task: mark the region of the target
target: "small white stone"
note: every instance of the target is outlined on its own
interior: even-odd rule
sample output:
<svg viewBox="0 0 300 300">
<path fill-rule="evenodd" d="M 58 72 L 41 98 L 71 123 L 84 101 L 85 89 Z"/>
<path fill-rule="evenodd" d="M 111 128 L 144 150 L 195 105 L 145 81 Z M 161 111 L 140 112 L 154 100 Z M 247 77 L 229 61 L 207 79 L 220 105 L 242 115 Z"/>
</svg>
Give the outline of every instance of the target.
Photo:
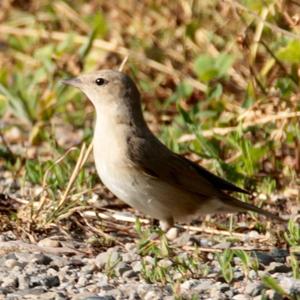
<svg viewBox="0 0 300 300">
<path fill-rule="evenodd" d="M 4 263 L 7 268 L 11 269 L 17 265 L 17 261 L 14 259 L 7 259 Z"/>
<path fill-rule="evenodd" d="M 169 229 L 166 234 L 167 239 L 172 240 L 176 239 L 178 236 L 178 229 L 174 227 L 173 227 Z"/>
<path fill-rule="evenodd" d="M 61 243 L 59 241 L 50 239 L 51 238 L 46 238 L 42 240 L 41 239 L 38 243 L 38 246 L 43 247 L 61 247 Z"/>
</svg>

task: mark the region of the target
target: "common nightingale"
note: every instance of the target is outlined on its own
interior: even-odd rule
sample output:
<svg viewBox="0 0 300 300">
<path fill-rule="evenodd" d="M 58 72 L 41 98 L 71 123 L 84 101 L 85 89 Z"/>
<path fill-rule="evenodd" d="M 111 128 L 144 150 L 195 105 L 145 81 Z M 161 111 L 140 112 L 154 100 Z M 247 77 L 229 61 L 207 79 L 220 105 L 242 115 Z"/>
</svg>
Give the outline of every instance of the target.
<svg viewBox="0 0 300 300">
<path fill-rule="evenodd" d="M 97 171 L 101 180 L 114 195 L 142 213 L 160 221 L 160 225 L 163 230 L 170 228 L 176 221 L 183 222 L 191 221 L 201 215 L 220 213 L 238 212 L 250 210 L 275 219 L 280 219 L 271 213 L 253 205 L 241 201 L 228 194 L 230 192 L 249 193 L 243 189 L 215 175 L 199 165 L 173 152 L 157 139 L 148 127 L 144 119 L 141 107 L 140 94 L 133 80 L 122 72 L 111 70 L 102 70 L 82 75 L 76 78 L 62 81 L 64 83 L 79 88 L 89 99 L 93 104 L 97 114 L 93 142 L 94 155 Z"/>
</svg>

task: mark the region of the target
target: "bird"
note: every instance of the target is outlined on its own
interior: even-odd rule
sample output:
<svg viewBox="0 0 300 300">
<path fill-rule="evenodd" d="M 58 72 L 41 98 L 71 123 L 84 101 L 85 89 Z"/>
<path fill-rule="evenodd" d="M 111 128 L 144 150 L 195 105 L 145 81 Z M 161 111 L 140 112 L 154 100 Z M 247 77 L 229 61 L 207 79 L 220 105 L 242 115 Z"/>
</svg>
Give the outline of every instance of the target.
<svg viewBox="0 0 300 300">
<path fill-rule="evenodd" d="M 79 75 L 79 77 L 63 80 L 63 83 L 80 89 L 92 103 L 96 112 L 96 119 L 93 138 L 93 146 L 94 158 L 97 172 L 102 182 L 115 196 L 143 214 L 159 221 L 160 228 L 165 232 L 179 222 L 190 222 L 203 215 L 221 213 L 230 213 L 252 211 L 266 216 L 272 219 L 282 220 L 281 218 L 270 212 L 249 203 L 244 202 L 231 195 L 232 192 L 249 194 L 249 192 L 214 174 L 198 164 L 168 149 L 150 130 L 143 116 L 140 93 L 134 81 L 127 75 L 120 71 L 108 69 Z"/>
</svg>

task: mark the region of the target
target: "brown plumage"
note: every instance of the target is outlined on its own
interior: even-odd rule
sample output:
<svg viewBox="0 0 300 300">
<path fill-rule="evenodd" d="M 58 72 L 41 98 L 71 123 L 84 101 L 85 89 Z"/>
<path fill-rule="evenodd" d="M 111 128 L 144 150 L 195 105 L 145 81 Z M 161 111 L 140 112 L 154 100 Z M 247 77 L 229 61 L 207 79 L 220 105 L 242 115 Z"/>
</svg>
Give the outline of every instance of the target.
<svg viewBox="0 0 300 300">
<path fill-rule="evenodd" d="M 140 100 L 140 95 L 134 82 L 127 76 L 121 72 L 109 70 L 100 71 L 80 76 L 76 79 L 70 80 L 65 82 L 81 89 L 93 103 L 96 109 L 97 117 L 94 136 L 94 156 L 98 173 L 102 181 L 115 195 L 128 204 L 153 218 L 159 219 L 163 229 L 169 228 L 176 221 L 190 220 L 204 214 L 234 212 L 250 210 L 275 219 L 281 219 L 265 210 L 239 200 L 226 193 L 230 192 L 249 193 L 245 190 L 213 174 L 207 170 L 191 161 L 174 153 L 159 141 L 149 129 L 143 117 Z"/>
</svg>

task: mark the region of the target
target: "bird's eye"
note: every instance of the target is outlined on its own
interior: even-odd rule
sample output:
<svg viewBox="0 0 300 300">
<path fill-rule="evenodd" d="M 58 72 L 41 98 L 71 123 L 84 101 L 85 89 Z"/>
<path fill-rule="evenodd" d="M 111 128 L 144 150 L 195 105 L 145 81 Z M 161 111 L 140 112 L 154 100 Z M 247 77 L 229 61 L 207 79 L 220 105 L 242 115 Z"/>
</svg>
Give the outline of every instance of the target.
<svg viewBox="0 0 300 300">
<path fill-rule="evenodd" d="M 99 86 L 106 84 L 108 81 L 103 78 L 97 78 L 95 81 L 95 83 Z"/>
</svg>

